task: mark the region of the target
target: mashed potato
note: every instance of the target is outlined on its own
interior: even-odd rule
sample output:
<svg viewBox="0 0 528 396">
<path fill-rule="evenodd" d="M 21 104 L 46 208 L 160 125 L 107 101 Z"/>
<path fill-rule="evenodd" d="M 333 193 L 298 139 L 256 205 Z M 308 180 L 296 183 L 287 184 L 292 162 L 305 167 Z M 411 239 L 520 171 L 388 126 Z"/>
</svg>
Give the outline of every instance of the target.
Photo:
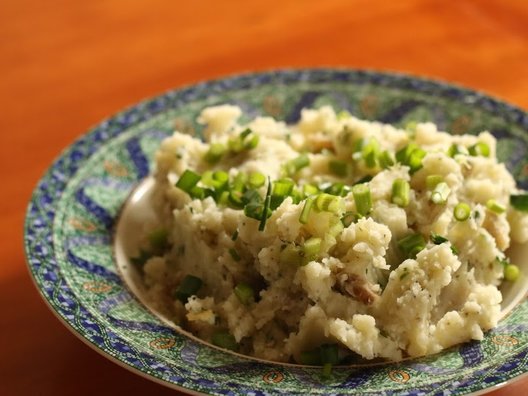
<svg viewBox="0 0 528 396">
<path fill-rule="evenodd" d="M 203 124 L 205 141 L 177 132 L 162 142 L 156 156 L 155 201 L 163 223 L 145 231 L 145 244 L 135 262 L 141 267 L 149 299 L 176 323 L 208 342 L 259 358 L 313 364 L 324 364 L 378 358 L 393 360 L 428 355 L 465 341 L 482 339 L 483 332 L 497 325 L 502 297 L 498 287 L 503 281 L 515 281 L 518 270 L 503 253 L 513 242 L 528 242 L 528 213 L 510 203 L 510 195 L 525 196 L 503 164 L 496 162 L 496 142 L 492 134 L 454 136 L 438 130 L 433 123 L 422 123 L 402 129 L 380 123 L 361 120 L 328 107 L 303 110 L 299 123 L 290 126 L 268 117 L 259 117 L 244 125 L 237 121 L 243 112 L 236 106 L 225 105 L 206 108 L 198 120 Z"/>
</svg>

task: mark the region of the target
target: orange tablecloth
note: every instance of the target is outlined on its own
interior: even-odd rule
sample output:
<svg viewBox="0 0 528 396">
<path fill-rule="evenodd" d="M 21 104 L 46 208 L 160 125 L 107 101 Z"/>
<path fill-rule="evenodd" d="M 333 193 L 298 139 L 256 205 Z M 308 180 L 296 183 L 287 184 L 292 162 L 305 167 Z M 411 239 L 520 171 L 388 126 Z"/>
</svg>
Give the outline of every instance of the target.
<svg viewBox="0 0 528 396">
<path fill-rule="evenodd" d="M 173 87 L 236 72 L 282 67 L 335 65 L 395 70 L 444 79 L 486 91 L 528 109 L 528 2 L 521 0 L 396 1 L 348 0 L 217 1 L 111 0 L 70 1 L 2 0 L 0 7 L 0 166 L 2 185 L 0 197 L 0 258 L 0 313 L 0 393 L 4 395 L 111 394 L 175 394 L 168 389 L 139 377 L 106 360 L 70 334 L 47 309 L 33 286 L 27 273 L 22 246 L 22 226 L 25 209 L 34 185 L 55 156 L 90 126 L 125 106 Z M 498 396 L 528 394 L 528 378 L 493 393 Z"/>
</svg>

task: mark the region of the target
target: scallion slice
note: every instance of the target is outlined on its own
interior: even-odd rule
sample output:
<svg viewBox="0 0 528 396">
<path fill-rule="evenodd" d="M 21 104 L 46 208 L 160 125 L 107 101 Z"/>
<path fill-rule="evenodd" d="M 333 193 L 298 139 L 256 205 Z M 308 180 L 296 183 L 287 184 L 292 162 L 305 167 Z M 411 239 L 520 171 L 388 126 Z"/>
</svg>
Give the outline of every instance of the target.
<svg viewBox="0 0 528 396">
<path fill-rule="evenodd" d="M 341 198 L 327 193 L 322 193 L 317 195 L 315 199 L 315 208 L 320 211 L 325 211 L 333 213 L 337 213 L 340 208 Z"/>
<path fill-rule="evenodd" d="M 491 199 L 486 202 L 486 206 L 488 210 L 497 214 L 501 214 L 505 212 L 506 211 L 506 207 L 495 200 L 493 199 Z"/>
<path fill-rule="evenodd" d="M 168 247 L 168 236 L 169 234 L 166 228 L 160 228 L 151 232 L 148 236 L 149 242 L 152 249 L 156 252 L 161 252 Z"/>
<path fill-rule="evenodd" d="M 224 155 L 227 151 L 227 147 L 224 144 L 220 143 L 211 143 L 207 152 L 205 153 L 204 158 L 205 161 L 211 164 L 214 164 L 220 161 Z"/>
<path fill-rule="evenodd" d="M 183 172 L 183 173 L 180 177 L 175 186 L 188 193 L 195 187 L 202 177 L 197 173 L 188 169 Z"/>
<path fill-rule="evenodd" d="M 238 351 L 238 345 L 236 341 L 235 337 L 226 331 L 220 331 L 213 334 L 211 340 L 212 344 L 222 348 L 234 351 Z"/>
<path fill-rule="evenodd" d="M 469 153 L 466 147 L 462 145 L 458 144 L 452 144 L 449 148 L 447 152 L 447 154 L 448 156 L 453 158 L 457 155 L 461 154 L 464 155 L 468 155 Z"/>
<path fill-rule="evenodd" d="M 311 210 L 314 202 L 314 198 L 312 197 L 308 197 L 305 201 L 303 208 L 300 215 L 299 220 L 302 224 L 306 224 L 308 221 Z"/>
<path fill-rule="evenodd" d="M 399 178 L 393 181 L 391 201 L 397 205 L 401 207 L 405 207 L 409 204 L 410 200 L 410 186 L 408 182 L 401 178 Z"/>
<path fill-rule="evenodd" d="M 265 199 L 259 226 L 259 231 L 264 231 L 268 216 L 271 215 L 270 205 L 271 201 L 271 188 L 272 188 L 270 179 L 268 176 L 268 185 Z"/>
<path fill-rule="evenodd" d="M 356 206 L 357 211 L 360 215 L 365 216 L 371 211 L 372 207 L 372 202 L 370 188 L 365 184 L 357 184 L 352 187 L 352 192 Z"/>
<path fill-rule="evenodd" d="M 427 189 L 432 190 L 440 183 L 444 181 L 444 180 L 443 176 L 436 174 L 431 174 L 433 175 L 428 175 L 426 178 L 426 185 Z"/>
<path fill-rule="evenodd" d="M 321 238 L 316 237 L 312 237 L 305 241 L 302 247 L 304 259 L 302 264 L 305 265 L 309 262 L 317 258 L 319 254 L 321 246 L 321 242 L 322 242 Z"/>
<path fill-rule="evenodd" d="M 513 208 L 519 211 L 524 212 L 528 212 L 528 194 L 514 194 L 510 196 L 510 203 Z"/>
<path fill-rule="evenodd" d="M 362 147 L 361 154 L 367 168 L 375 168 L 378 162 L 379 150 L 379 145 L 378 141 L 374 138 L 370 138 Z"/>
<path fill-rule="evenodd" d="M 233 259 L 233 260 L 237 262 L 241 260 L 241 258 L 238 252 L 233 248 L 231 248 L 228 250 L 230 254 Z"/>
<path fill-rule="evenodd" d="M 181 302 L 185 304 L 189 297 L 196 294 L 203 285 L 203 281 L 199 278 L 195 276 L 191 275 L 186 275 L 181 282 L 174 294 L 174 297 L 181 301 Z"/>
<path fill-rule="evenodd" d="M 381 168 L 386 169 L 393 165 L 394 165 L 395 161 L 392 155 L 389 151 L 385 150 L 379 155 L 378 159 L 379 165 L 380 163 Z"/>
<path fill-rule="evenodd" d="M 264 185 L 266 180 L 266 179 L 265 175 L 259 172 L 253 172 L 251 173 L 250 173 L 248 178 L 247 183 L 251 188 L 258 188 Z"/>
<path fill-rule="evenodd" d="M 286 173 L 290 176 L 294 175 L 296 172 L 310 164 L 310 162 L 309 158 L 307 154 L 302 154 L 297 157 L 289 161 L 285 164 L 285 169 Z"/>
<path fill-rule="evenodd" d="M 470 206 L 467 203 L 461 202 L 454 207 L 454 211 L 453 211 L 455 219 L 458 221 L 463 221 L 467 220 L 470 216 L 471 210 Z"/>
<path fill-rule="evenodd" d="M 431 241 L 436 245 L 438 245 L 449 241 L 448 239 L 440 235 L 433 233 L 431 235 Z"/>
<path fill-rule="evenodd" d="M 234 291 L 235 294 L 241 303 L 245 305 L 248 305 L 254 301 L 254 290 L 249 284 L 242 282 L 235 286 Z"/>
<path fill-rule="evenodd" d="M 337 176 L 342 177 L 343 177 L 347 176 L 348 172 L 348 166 L 346 162 L 339 160 L 334 159 L 329 161 L 328 166 L 330 172 Z"/>
<path fill-rule="evenodd" d="M 482 142 L 478 142 L 472 146 L 469 147 L 468 151 L 470 155 L 475 156 L 489 157 L 490 155 L 490 149 L 488 145 L 486 143 Z"/>
<path fill-rule="evenodd" d="M 408 258 L 415 258 L 418 253 L 425 248 L 426 242 L 422 234 L 417 233 L 415 234 L 411 234 L 404 237 L 400 239 L 397 243 L 399 247 L 404 254 Z"/>
<path fill-rule="evenodd" d="M 303 193 L 305 197 L 308 197 L 315 194 L 319 193 L 319 189 L 317 186 L 310 184 L 304 184 L 303 187 Z"/>
<path fill-rule="evenodd" d="M 451 190 L 447 184 L 448 183 L 442 182 L 438 184 L 437 184 L 431 194 L 431 201 L 436 204 L 445 204 L 449 195 Z"/>
</svg>

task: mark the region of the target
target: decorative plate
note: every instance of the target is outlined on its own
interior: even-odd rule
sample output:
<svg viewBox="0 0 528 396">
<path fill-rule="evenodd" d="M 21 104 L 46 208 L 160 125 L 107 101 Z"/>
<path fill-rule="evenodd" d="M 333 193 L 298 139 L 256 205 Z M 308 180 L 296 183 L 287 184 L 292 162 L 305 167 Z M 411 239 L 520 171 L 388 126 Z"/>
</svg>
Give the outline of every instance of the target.
<svg viewBox="0 0 528 396">
<path fill-rule="evenodd" d="M 64 151 L 38 183 L 28 208 L 25 226 L 25 246 L 29 269 L 40 292 L 56 315 L 74 332 L 95 349 L 127 368 L 165 385 L 189 392 L 219 395 L 312 394 L 416 395 L 480 393 L 528 372 L 528 303 L 524 298 L 482 342 L 471 342 L 430 357 L 391 364 L 339 367 L 334 368 L 331 378 L 323 378 L 319 368 L 264 362 L 219 350 L 176 331 L 144 307 L 125 285 L 117 269 L 113 248 L 113 234 L 120 209 L 135 186 L 152 171 L 153 155 L 160 141 L 175 129 L 200 134 L 200 126 L 195 123 L 196 116 L 206 106 L 223 103 L 239 104 L 246 116 L 268 115 L 290 122 L 297 121 L 302 108 L 328 104 L 363 118 L 401 125 L 411 120 L 421 121 L 430 120 L 453 133 L 476 133 L 487 129 L 498 138 L 498 156 L 507 166 L 523 189 L 528 189 L 528 114 L 515 107 L 477 92 L 443 83 L 396 74 L 338 69 L 313 69 L 276 71 L 238 76 L 203 83 L 172 91 L 123 111 L 92 129 Z"/>
</svg>

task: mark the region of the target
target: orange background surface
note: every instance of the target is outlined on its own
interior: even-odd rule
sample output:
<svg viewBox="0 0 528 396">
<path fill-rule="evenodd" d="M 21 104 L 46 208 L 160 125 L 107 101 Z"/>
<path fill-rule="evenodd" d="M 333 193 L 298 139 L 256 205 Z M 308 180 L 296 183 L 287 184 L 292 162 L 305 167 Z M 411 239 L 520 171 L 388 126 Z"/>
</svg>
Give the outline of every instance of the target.
<svg viewBox="0 0 528 396">
<path fill-rule="evenodd" d="M 0 167 L 2 187 L 0 197 L 0 391 L 1 395 L 138 394 L 176 394 L 168 389 L 144 379 L 108 361 L 75 338 L 48 310 L 32 284 L 26 269 L 22 234 L 24 211 L 36 182 L 60 151 L 95 123 L 128 105 L 171 88 L 201 80 L 239 72 L 284 67 L 321 66 L 333 65 L 393 70 L 443 79 L 488 92 L 528 109 L 528 2 L 524 0 L 459 0 L 455 1 L 379 0 L 229 1 L 98 0 L 82 1 L 60 0 L 0 0 Z M 528 395 L 528 378 L 495 391 L 495 395 Z"/>
</svg>

